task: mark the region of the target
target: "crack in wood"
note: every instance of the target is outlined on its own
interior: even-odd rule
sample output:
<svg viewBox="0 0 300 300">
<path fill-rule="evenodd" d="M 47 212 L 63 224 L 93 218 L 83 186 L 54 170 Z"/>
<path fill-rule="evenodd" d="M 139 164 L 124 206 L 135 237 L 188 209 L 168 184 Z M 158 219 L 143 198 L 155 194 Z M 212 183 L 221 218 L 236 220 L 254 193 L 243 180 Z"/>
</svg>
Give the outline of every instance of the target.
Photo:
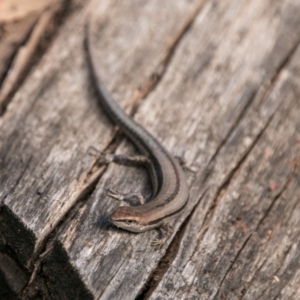
<svg viewBox="0 0 300 300">
<path fill-rule="evenodd" d="M 123 263 L 119 265 L 119 266 L 115 271 L 110 278 L 110 279 L 114 278 L 115 274 L 117 274 L 120 269 L 121 269 L 126 262 L 126 260 L 123 260 Z M 105 292 L 107 287 L 110 285 L 110 281 L 109 280 L 102 290 L 102 292 L 97 299 L 99 300 Z"/>
<path fill-rule="evenodd" d="M 195 206 L 193 207 L 183 223 L 181 225 L 174 236 L 174 238 L 166 249 L 165 255 L 161 258 L 157 265 L 157 267 L 153 270 L 145 284 L 144 288 L 142 290 L 136 298 L 136 300 L 140 300 L 149 298 L 161 280 L 176 257 L 178 252 L 181 245 L 181 241 L 186 231 L 189 222 L 198 206 L 201 201 L 205 196 L 207 192 L 207 188 L 201 195 L 197 201 Z"/>
<path fill-rule="evenodd" d="M 278 274 L 284 264 L 284 260 L 285 261 L 287 257 L 290 253 L 294 244 L 295 243 L 291 243 L 291 244 L 286 251 L 284 257 L 283 257 L 281 266 L 276 270 L 275 274 Z M 272 299 L 277 300 L 280 295 L 282 291 L 285 286 L 283 286 L 278 292 L 276 296 Z M 290 299 L 296 299 L 291 297 L 290 297 Z"/>
<path fill-rule="evenodd" d="M 215 207 L 216 207 L 226 191 L 230 185 L 232 181 L 237 175 L 237 174 L 242 167 L 248 157 L 255 146 L 263 135 L 266 130 L 271 122 L 277 110 L 275 110 L 268 120 L 264 127 L 263 127 L 244 154 L 227 176 L 227 177 L 221 185 L 216 192 L 211 204 L 204 218 L 203 225 L 204 227 L 208 227 L 211 219 L 212 219 Z M 202 240 L 198 239 L 198 243 L 195 247 L 194 251 L 191 256 L 192 257 L 197 250 L 201 241 Z"/>
<path fill-rule="evenodd" d="M 233 133 L 238 127 L 246 115 L 252 104 L 257 95 L 257 89 L 253 88 L 250 92 L 250 94 L 247 101 L 245 105 L 242 109 L 240 113 L 237 117 L 235 121 L 222 141 L 221 141 L 216 150 L 209 161 L 207 165 L 207 168 L 209 168 L 211 164 L 215 159 L 217 157 L 221 150 L 226 144 L 232 135 Z M 208 175 L 204 178 L 204 182 L 206 181 L 209 174 L 208 172 Z"/>
<path fill-rule="evenodd" d="M 244 297 L 244 296 L 251 286 L 255 278 L 257 278 L 257 276 L 265 265 L 265 264 L 267 261 L 268 257 L 264 257 L 264 259 L 261 264 L 255 272 L 251 279 L 251 281 L 246 283 L 245 287 L 244 285 L 243 293 L 240 299 L 238 300 L 242 300 Z"/>
<path fill-rule="evenodd" d="M 49 237 L 49 236 L 53 231 L 57 231 L 63 224 L 68 214 L 72 214 L 72 208 L 79 202 L 83 202 L 88 200 L 90 195 L 94 190 L 99 180 L 107 166 L 102 166 L 94 170 L 93 174 L 89 173 L 92 171 L 88 170 L 83 173 L 79 180 L 75 180 L 70 186 L 70 190 L 72 191 L 72 196 L 71 194 L 69 198 L 74 197 L 74 201 L 69 201 L 70 206 L 64 208 L 65 212 L 61 213 L 60 217 L 51 223 L 47 224 L 48 225 L 41 236 L 36 242 L 35 250 L 31 260 L 29 261 L 28 265 L 32 265 L 38 255 Z M 72 185 L 75 187 L 72 190 Z M 87 180 L 87 176 L 90 178 Z"/>
<path fill-rule="evenodd" d="M 20 175 L 13 186 L 11 188 L 9 192 L 9 193 L 13 193 L 16 188 L 19 184 L 24 175 L 28 169 L 33 157 L 32 154 L 27 161 Z"/>
<path fill-rule="evenodd" d="M 298 38 L 295 43 L 288 52 L 286 56 L 284 56 L 281 62 L 275 70 L 272 77 L 271 78 L 264 86 L 266 86 L 265 91 L 264 91 L 259 104 L 257 106 L 261 106 L 263 102 L 269 95 L 276 85 L 279 80 L 281 75 L 286 68 L 287 70 L 287 68 L 289 64 L 296 52 L 300 44 L 300 38 Z"/>
<path fill-rule="evenodd" d="M 282 268 L 283 264 L 283 263 L 285 259 L 288 255 L 290 252 L 292 248 L 293 243 L 291 243 L 291 246 L 290 244 L 286 252 L 281 261 L 281 266 L 273 273 L 276 274 L 278 274 L 279 270 Z M 266 287 L 266 288 L 260 296 L 261 297 L 263 297 L 266 293 L 268 291 L 268 287 Z M 276 295 L 275 298 L 272 299 L 275 299 L 278 297 Z M 279 294 L 281 290 L 280 290 L 277 295 Z M 275 276 L 277 275 L 273 275 Z"/>
<path fill-rule="evenodd" d="M 229 267 L 225 273 L 219 284 L 219 287 L 214 296 L 213 300 L 219 299 L 219 292 L 221 291 L 222 287 L 223 284 L 227 276 L 232 269 L 234 265 L 238 259 L 243 250 L 246 246 L 250 240 L 251 236 L 252 238 L 252 234 L 251 232 L 244 242 L 241 247 L 238 251 L 234 259 L 230 264 Z"/>
<path fill-rule="evenodd" d="M 63 23 L 68 13 L 68 8 L 72 0 L 64 0 L 61 4 L 46 8 L 38 19 L 36 20 L 26 38 L 16 51 L 11 62 L 8 66 L 2 81 L 0 92 L 0 117 L 3 116 L 9 104 L 12 100 L 15 94 L 21 86 L 24 81 L 26 76 L 41 59 L 55 36 L 59 28 Z M 52 26 L 48 25 L 52 22 Z"/>
<path fill-rule="evenodd" d="M 261 271 L 268 259 L 268 256 L 265 256 L 263 261 L 261 262 L 257 262 L 261 264 L 260 265 L 252 276 L 251 281 L 247 282 L 244 288 L 244 292 L 241 298 L 238 299 L 242 300 L 244 298 L 244 294 L 248 291 L 252 284 L 254 280 L 255 279 L 256 279 L 258 275 Z M 269 208 L 266 214 L 259 223 L 256 227 L 251 233 L 251 237 L 252 236 L 254 232 L 258 232 L 261 225 L 263 221 L 266 217 L 267 213 L 268 213 L 272 210 L 270 209 Z M 281 196 L 286 189 L 287 189 L 289 184 L 288 179 L 286 183 L 285 182 L 285 187 L 280 191 L 276 198 Z M 288 249 L 286 254 L 285 257 L 287 256 L 293 243 L 292 242 Z M 264 245 L 265 246 L 269 243 L 270 239 L 268 239 Z M 297 203 L 295 203 L 294 207 L 295 207 L 299 204 Z M 272 207 L 275 205 L 272 205 L 274 201 L 273 201 L 271 205 Z M 294 208 L 290 211 L 294 212 Z M 283 265 L 283 264 L 284 263 L 280 264 Z M 280 269 L 281 268 L 277 269 L 280 270 Z M 275 272 L 276 273 L 279 271 Z"/>
<path fill-rule="evenodd" d="M 294 171 L 292 171 L 287 177 L 287 179 L 282 188 L 274 198 L 271 203 L 264 215 L 257 225 L 255 231 L 258 231 L 259 228 L 268 216 L 271 211 L 275 205 L 277 201 L 281 198 L 282 194 L 287 190 L 291 182 L 294 177 Z"/>
<path fill-rule="evenodd" d="M 265 214 L 256 227 L 251 233 L 252 236 L 254 232 L 258 232 L 260 227 L 271 211 L 274 206 L 277 199 L 281 197 L 282 195 L 287 189 L 290 184 L 290 183 L 293 178 L 293 173 L 292 173 L 290 174 L 289 174 L 288 178 L 284 185 L 282 189 L 274 199 L 271 204 L 267 210 L 266 214 Z M 264 259 L 261 264 L 255 272 L 252 277 L 251 281 L 247 283 L 246 287 L 244 288 L 245 292 L 250 288 L 253 282 L 253 281 L 261 271 L 268 259 L 268 256 L 265 256 Z M 286 257 L 291 248 L 293 244 L 292 242 L 289 247 L 285 256 Z M 269 243 L 270 239 L 268 239 L 264 245 L 265 246 Z M 293 212 L 295 207 L 299 204 L 295 203 L 294 207 L 291 211 Z M 245 297 L 243 296 L 242 296 L 241 300 Z M 279 268 L 277 272 L 274 273 L 276 273 L 281 269 Z M 284 263 L 280 264 L 283 265 L 283 264 Z"/>
<path fill-rule="evenodd" d="M 23 38 L 17 46 L 13 54 L 9 58 L 6 62 L 6 67 L 3 72 L 3 74 L 0 79 L 0 89 L 2 89 L 2 87 L 3 83 L 9 72 L 12 66 L 14 60 L 17 55 L 19 49 L 23 47 L 26 43 L 31 35 L 34 28 L 35 27 L 38 20 L 34 20 L 25 36 Z M 1 26 L 0 29 L 1 31 Z M 1 40 L 1 35 L 0 38 Z M 3 31 L 5 32 L 5 30 Z M 5 33 L 3 34 L 5 35 Z"/>
<path fill-rule="evenodd" d="M 200 12 L 202 7 L 208 0 L 200 0 L 193 11 L 190 14 L 183 23 L 183 24 L 175 34 L 171 37 L 164 55 L 160 60 L 155 69 L 155 70 L 143 84 L 139 88 L 134 91 L 132 96 L 126 101 L 127 105 L 131 107 L 130 115 L 133 116 L 135 115 L 141 103 L 141 100 L 145 99 L 151 92 L 153 92 L 163 77 L 174 54 L 178 46 L 183 38 L 188 32 L 196 18 Z"/>
<path fill-rule="evenodd" d="M 280 266 L 280 267 L 273 273 L 278 274 L 284 265 L 284 263 L 286 260 L 292 249 L 292 247 L 294 243 L 291 243 L 285 253 L 283 257 L 282 258 Z M 277 295 L 274 299 L 276 299 L 279 294 L 280 294 L 281 290 L 282 289 L 280 289 Z M 276 276 L 275 274 L 274 276 Z"/>
</svg>

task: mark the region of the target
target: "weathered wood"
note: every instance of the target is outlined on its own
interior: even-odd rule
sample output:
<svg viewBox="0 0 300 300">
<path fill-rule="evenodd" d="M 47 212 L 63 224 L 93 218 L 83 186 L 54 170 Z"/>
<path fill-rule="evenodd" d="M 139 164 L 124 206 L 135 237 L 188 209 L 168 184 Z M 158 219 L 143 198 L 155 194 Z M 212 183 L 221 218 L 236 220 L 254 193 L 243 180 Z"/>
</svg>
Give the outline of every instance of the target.
<svg viewBox="0 0 300 300">
<path fill-rule="evenodd" d="M 96 103 L 95 98 L 91 99 L 91 85 L 85 64 L 85 56 L 83 50 L 83 22 L 85 18 L 85 13 L 77 13 L 62 30 L 62 34 L 50 52 L 41 63 L 41 68 L 37 69 L 29 78 L 23 88 L 18 92 L 1 121 L 2 133 L 1 140 L 6 140 L 2 145 L 2 183 L 1 198 L 3 202 L 1 218 L 2 231 L 8 246 L 13 249 L 21 263 L 28 266 L 34 259 L 34 255 L 39 253 L 40 247 L 74 204 L 78 202 L 87 189 L 91 187 L 101 172 L 101 168 L 97 167 L 95 153 L 90 154 L 94 148 L 99 149 L 105 149 L 111 138 L 112 130 L 108 126 L 107 118 L 102 113 L 101 122 L 99 117 L 100 111 Z M 151 47 L 156 51 L 160 50 L 161 56 L 156 58 L 157 64 L 164 57 L 170 31 L 177 32 L 182 26 L 181 22 L 173 19 L 174 26 L 162 30 L 161 45 L 157 42 Z M 189 14 L 198 3 L 193 1 L 184 11 L 180 2 L 176 7 L 179 17 Z M 128 30 L 135 31 L 133 17 L 128 24 L 126 14 L 122 19 L 115 15 L 115 19 L 120 19 L 122 26 L 127 23 Z M 135 39 L 131 47 L 139 47 L 146 31 L 142 31 L 139 39 Z M 136 53 L 124 43 L 125 48 L 130 50 L 132 60 Z M 147 11 L 147 7 L 137 2 L 139 8 Z M 145 60 L 143 67 L 153 69 Z M 124 70 L 123 77 L 127 76 L 126 68 L 119 68 Z M 150 9 L 149 14 L 155 15 L 156 11 Z M 147 73 L 136 78 L 147 78 Z M 123 59 L 118 59 L 120 65 L 124 63 Z M 78 32 L 72 35 L 75 26 Z M 114 77 L 121 73 L 117 69 Z M 137 88 L 139 83 L 132 90 L 132 94 Z M 122 14 L 122 10 L 117 9 L 117 13 Z M 71 74 L 81 74 L 75 78 Z M 42 151 L 37 151 L 42 144 Z M 145 47 L 145 51 L 149 51 L 149 47 Z M 150 61 L 154 61 L 149 54 Z M 159 8 L 156 3 L 153 7 Z"/>
<path fill-rule="evenodd" d="M 289 65 L 280 72 L 278 81 L 271 89 L 267 98 L 256 98 L 241 123 L 237 125 L 220 151 L 218 160 L 226 161 L 234 148 L 246 140 L 254 113 L 263 121 L 268 114 L 268 122 L 251 145 L 250 149 L 235 168 L 233 172 L 218 192 L 204 199 L 212 205 L 207 212 L 203 213 L 203 205 L 198 205 L 185 228 L 179 249 L 175 247 L 177 254 L 176 258 L 149 299 L 187 299 L 196 299 L 200 294 L 202 299 L 278 299 L 299 299 L 295 296 L 291 297 L 291 290 L 280 291 L 294 280 L 299 280 L 299 236 L 300 226 L 299 222 L 300 204 L 298 195 L 300 158 L 299 131 L 294 130 L 300 126 L 299 119 L 300 108 L 298 99 L 300 94 L 299 82 L 300 78 L 295 69 L 299 69 L 300 48 L 298 48 Z M 278 104 L 274 115 L 267 111 L 276 103 Z M 292 293 L 298 293 L 295 285 Z M 218 168 L 217 161 L 214 168 Z M 216 179 L 217 173 L 212 178 Z"/>
<path fill-rule="evenodd" d="M 22 19 L 27 17 L 28 15 L 32 13 L 36 13 L 38 14 L 46 9 L 46 7 L 51 7 L 49 6 L 55 5 L 60 1 L 58 0 L 25 0 L 21 1 L 17 0 L 2 0 L 0 4 L 0 18 L 1 22 L 8 22 Z"/>
<path fill-rule="evenodd" d="M 0 218 L 0 231 L 5 241 L 3 248 L 10 247 L 18 263 L 29 268 L 35 265 L 37 274 L 43 275 L 48 292 L 39 292 L 54 299 L 132 299 L 136 297 L 158 299 L 297 299 L 299 276 L 299 200 L 297 193 L 299 178 L 299 85 L 300 1 L 237 1 L 176 2 L 146 1 L 132 1 L 92 3 L 90 8 L 93 12 L 93 54 L 98 57 L 98 72 L 121 105 L 127 100 L 129 110 L 135 107 L 135 118 L 163 142 L 173 153 L 183 156 L 189 165 L 197 168 L 197 173 L 188 175 L 191 188 L 189 205 L 184 214 L 175 219 L 173 236 L 166 241 L 161 249 L 152 248 L 151 241 L 158 235 L 154 230 L 139 235 L 117 230 L 108 221 L 107 216 L 118 203 L 106 196 L 108 186 L 123 191 L 140 191 L 149 196 L 150 188 L 145 170 L 112 165 L 105 171 L 96 164 L 97 152 L 91 155 L 91 148 L 102 150 L 112 143 L 113 126 L 97 105 L 86 64 L 82 41 L 85 10 L 77 11 L 61 29 L 60 34 L 38 68 L 33 72 L 14 98 L 1 122 L 0 140 L 1 148 L 0 198 L 2 202 Z M 120 153 L 135 151 L 126 139 L 116 150 Z M 29 287 L 40 287 L 40 277 L 36 276 Z M 87 193 L 101 177 L 92 194 Z M 163 76 L 154 80 L 153 74 Z M 136 101 L 146 97 L 141 104 Z"/>
<path fill-rule="evenodd" d="M 207 57 L 200 57 L 201 50 L 194 44 L 198 35 L 206 39 L 204 23 L 207 27 L 207 37 L 211 39 L 210 44 L 214 42 L 213 37 L 219 41 L 220 32 L 216 31 L 212 38 L 209 21 L 215 22 L 216 8 L 212 8 L 205 19 L 198 25 L 189 40 L 192 45 L 184 43 L 182 51 L 177 56 L 177 65 L 169 65 L 170 70 L 158 87 L 157 93 L 152 94 L 139 111 L 142 115 L 138 120 L 143 121 L 146 127 L 152 129 L 169 147 L 179 153 L 186 149 L 185 158 L 191 163 L 191 153 L 198 153 L 199 167 L 213 159 L 208 168 L 201 171 L 194 185 L 191 200 L 196 202 L 205 188 L 202 183 L 202 179 L 217 161 L 217 167 L 207 180 L 208 185 L 210 177 L 214 179 L 215 190 L 219 190 L 230 175 L 239 165 L 241 161 L 254 145 L 280 103 L 280 98 L 275 103 L 263 102 L 262 111 L 267 108 L 267 112 L 262 116 L 254 111 L 246 119 L 242 118 L 257 105 L 254 101 L 254 96 L 260 84 L 271 80 L 277 73 L 280 66 L 298 42 L 300 32 L 285 43 L 286 47 L 282 53 L 282 57 L 274 61 L 269 58 L 265 58 L 272 50 L 273 46 L 277 41 L 276 37 L 272 42 L 263 44 L 259 48 L 261 55 L 255 57 L 253 61 L 248 62 L 250 66 L 244 66 L 244 70 L 236 68 L 236 74 L 230 73 L 233 78 L 226 77 L 218 82 L 220 96 L 207 108 L 204 103 L 213 98 L 211 94 L 216 88 L 212 85 L 204 95 L 192 98 L 190 106 L 181 100 L 201 93 L 202 87 L 210 86 L 206 81 L 214 81 L 214 73 L 208 69 L 202 71 L 213 73 L 209 79 L 205 73 L 195 78 L 195 69 L 207 62 Z M 62 238 L 66 249 L 73 255 L 74 265 L 84 264 L 83 278 L 92 278 L 86 281 L 87 285 L 94 289 L 96 297 L 119 299 L 123 298 L 124 294 L 130 297 L 139 293 L 158 260 L 157 253 L 149 252 L 150 243 L 156 233 L 152 232 L 144 234 L 145 238 L 125 233 L 120 238 L 119 246 L 114 246 L 112 251 L 111 244 L 115 244 L 115 236 L 107 237 L 107 232 L 99 229 L 107 228 L 105 224 L 105 218 L 99 220 L 99 211 L 108 211 L 109 199 L 104 197 L 107 185 L 124 190 L 129 182 L 135 182 L 139 187 L 140 175 L 134 170 L 135 177 L 129 177 L 130 171 L 123 167 L 114 166 L 97 189 L 93 201 L 81 210 L 82 216 L 78 215 L 74 222 L 74 227 L 67 229 Z M 234 130 L 238 130 L 240 137 L 234 146 L 220 162 L 218 156 L 214 155 L 230 136 Z M 256 31 L 243 38 L 245 42 L 236 51 L 241 51 L 247 58 L 247 53 L 251 54 L 257 47 L 256 40 L 264 38 L 256 35 Z M 233 48 L 228 48 L 228 53 L 224 53 L 224 47 L 220 41 L 221 55 L 226 58 L 219 62 L 219 67 L 227 63 L 228 57 L 235 60 L 232 64 L 237 66 L 244 63 L 244 58 L 231 53 Z M 238 28 L 227 34 L 224 43 L 229 43 L 236 35 Z M 215 197 L 211 188 L 211 196 L 207 201 L 202 217 L 213 202 Z M 284 37 L 291 29 L 288 25 L 279 22 L 278 26 L 287 25 L 280 34 Z M 190 117 L 192 122 L 186 126 L 195 130 L 187 136 L 184 127 Z M 256 70 L 256 65 L 268 65 L 267 74 L 261 74 L 261 67 Z M 172 135 L 171 142 L 176 138 L 177 145 L 167 143 L 171 127 Z M 205 154 L 199 155 L 199 146 L 201 142 L 206 148 Z M 188 49 L 195 49 L 195 56 L 189 53 L 187 58 L 183 53 Z M 122 251 L 126 257 L 127 263 L 122 260 L 116 261 Z M 116 182 L 110 183 L 115 174 L 123 175 Z M 217 50 L 213 53 L 209 53 L 213 62 L 218 61 L 215 57 Z M 163 124 L 158 124 L 155 130 L 154 120 L 164 120 Z M 181 111 L 179 120 L 173 117 L 177 111 Z M 174 70 L 178 69 L 184 74 L 181 78 Z M 248 23 L 253 23 L 253 15 L 249 15 Z M 148 256 L 139 259 L 140 254 L 146 252 Z M 219 23 L 220 30 L 224 30 L 224 24 Z M 274 18 L 271 10 L 270 14 L 264 17 Z M 234 16 L 235 10 L 229 18 L 237 20 Z M 145 265 L 150 267 L 148 272 L 144 271 Z M 249 4 L 245 4 L 244 11 L 249 9 Z M 278 55 L 279 51 L 274 49 L 273 55 Z M 263 36 L 268 28 L 261 29 Z M 196 63 L 196 55 L 200 58 L 200 62 Z M 262 98 L 258 96 L 256 101 L 260 102 Z M 241 18 L 245 23 L 245 18 L 242 13 Z M 216 64 L 212 63 L 212 69 L 216 68 Z M 215 77 L 219 78 L 219 73 L 215 72 Z M 172 99 L 171 104 L 164 99 Z M 223 10 L 228 9 L 224 3 Z M 228 85 L 233 87 L 226 91 Z M 267 24 L 267 19 L 261 22 Z M 227 70 L 232 66 L 227 64 Z M 179 69 L 181 65 L 185 72 Z M 261 10 L 267 6 L 266 2 Z M 189 79 L 195 81 L 190 84 Z M 97 220 L 101 223 L 97 227 Z M 242 120 L 240 127 L 236 128 Z M 220 15 L 225 11 L 220 10 Z M 184 67 L 181 61 L 185 61 Z M 254 14 L 258 12 L 253 9 Z"/>
<path fill-rule="evenodd" d="M 32 28 L 38 17 L 36 14 L 30 14 L 23 19 L 18 21 L 19 22 L 0 23 L 1 28 L 0 33 L 0 83 L 2 86 L 2 82 L 16 53 L 20 46 L 28 36 Z"/>
<path fill-rule="evenodd" d="M 10 101 L 12 96 L 21 84 L 22 80 L 32 64 L 33 64 L 34 58 L 37 52 L 38 47 L 41 43 L 42 38 L 46 36 L 47 29 L 51 26 L 49 26 L 53 20 L 55 15 L 59 9 L 59 5 L 48 9 L 40 13 L 39 17 L 34 19 L 35 22 L 31 24 L 31 28 L 26 28 L 27 30 L 22 34 L 27 36 L 25 38 L 23 35 L 22 43 L 20 40 L 20 44 L 16 45 L 15 50 L 16 54 L 11 56 L 15 56 L 3 83 L 1 84 L 0 97 L 0 116 L 4 113 Z M 5 69 L 6 64 L 2 64 L 4 68 Z M 0 65 L 0 73 L 1 71 L 1 63 Z"/>
</svg>

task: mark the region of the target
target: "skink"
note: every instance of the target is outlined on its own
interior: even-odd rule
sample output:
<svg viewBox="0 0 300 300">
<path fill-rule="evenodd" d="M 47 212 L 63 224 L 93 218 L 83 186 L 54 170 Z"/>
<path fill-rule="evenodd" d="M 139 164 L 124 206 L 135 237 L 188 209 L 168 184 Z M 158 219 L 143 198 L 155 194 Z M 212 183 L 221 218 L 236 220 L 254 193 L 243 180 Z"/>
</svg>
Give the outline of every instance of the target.
<svg viewBox="0 0 300 300">
<path fill-rule="evenodd" d="M 186 205 L 189 197 L 189 191 L 186 177 L 182 168 L 175 158 L 147 131 L 143 127 L 137 123 L 121 109 L 100 79 L 95 69 L 93 57 L 91 53 L 91 40 L 89 37 L 89 27 L 87 22 L 85 33 L 85 39 L 88 64 L 91 71 L 92 77 L 96 85 L 99 101 L 107 113 L 111 118 L 132 141 L 143 154 L 147 157 L 149 162 L 147 165 L 152 182 L 153 192 L 153 199 L 146 203 L 138 206 L 130 207 L 119 206 L 110 216 L 111 222 L 118 227 L 133 232 L 143 232 L 161 226 L 168 218 L 173 217 L 182 211 Z"/>
</svg>

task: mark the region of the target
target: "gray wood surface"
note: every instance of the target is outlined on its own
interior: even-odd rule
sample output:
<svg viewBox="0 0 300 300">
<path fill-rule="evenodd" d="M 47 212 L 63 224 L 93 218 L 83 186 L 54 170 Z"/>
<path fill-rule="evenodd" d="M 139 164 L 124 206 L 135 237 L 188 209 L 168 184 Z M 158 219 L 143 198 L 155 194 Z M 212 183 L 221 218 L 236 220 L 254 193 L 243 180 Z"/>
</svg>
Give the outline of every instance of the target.
<svg viewBox="0 0 300 300">
<path fill-rule="evenodd" d="M 1 298 L 42 299 L 298 299 L 300 278 L 299 259 L 300 204 L 299 200 L 300 134 L 300 47 L 300 1 L 235 0 L 213 1 L 110 1 L 70 2 L 70 13 L 65 16 L 65 21 L 40 63 L 32 70 L 13 98 L 0 122 L 0 274 Z M 117 101 L 174 154 L 183 157 L 196 172 L 187 172 L 190 188 L 190 200 L 185 212 L 173 221 L 173 235 L 165 240 L 161 249 L 150 245 L 158 233 L 154 230 L 137 235 L 114 228 L 108 221 L 109 213 L 120 204 L 105 194 L 109 187 L 125 192 L 140 191 L 148 198 L 152 193 L 146 170 L 111 164 L 108 168 L 97 163 L 100 151 L 114 151 L 118 153 L 136 153 L 135 149 L 127 139 L 116 133 L 114 126 L 99 106 L 87 67 L 83 41 L 85 16 L 90 18 L 93 49 L 99 74 Z M 19 274 L 16 281 L 11 280 L 11 274 Z"/>
</svg>

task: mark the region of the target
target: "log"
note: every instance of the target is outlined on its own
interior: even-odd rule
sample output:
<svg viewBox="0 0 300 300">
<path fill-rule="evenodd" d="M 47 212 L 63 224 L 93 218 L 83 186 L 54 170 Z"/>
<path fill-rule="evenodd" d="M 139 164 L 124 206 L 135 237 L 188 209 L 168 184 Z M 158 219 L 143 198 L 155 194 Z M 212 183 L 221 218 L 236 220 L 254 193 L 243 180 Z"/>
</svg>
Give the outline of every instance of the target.
<svg viewBox="0 0 300 300">
<path fill-rule="evenodd" d="M 299 299 L 299 225 L 300 105 L 298 99 L 300 92 L 300 19 L 300 1 L 243 0 L 205 1 L 111 1 L 71 2 L 72 13 L 65 15 L 65 21 L 41 61 L 28 75 L 24 83 L 16 92 L 0 120 L 0 288 L 7 299 L 157 299 Z M 98 163 L 102 151 L 132 154 L 138 152 L 132 144 L 115 130 L 114 125 L 99 105 L 87 65 L 84 44 L 85 21 L 88 16 L 92 29 L 92 51 L 97 60 L 96 70 L 117 101 L 175 155 L 181 156 L 194 171 L 186 170 L 190 188 L 190 197 L 187 209 L 172 222 L 173 234 L 163 240 L 162 248 L 153 247 L 152 242 L 158 235 L 155 229 L 138 235 L 115 228 L 109 221 L 109 215 L 119 204 L 107 195 L 107 189 L 112 188 L 124 192 L 141 192 L 149 199 L 151 195 L 151 187 L 146 169 L 111 164 L 107 167 Z M 16 281 L 10 280 L 12 274 L 21 274 Z"/>
</svg>

